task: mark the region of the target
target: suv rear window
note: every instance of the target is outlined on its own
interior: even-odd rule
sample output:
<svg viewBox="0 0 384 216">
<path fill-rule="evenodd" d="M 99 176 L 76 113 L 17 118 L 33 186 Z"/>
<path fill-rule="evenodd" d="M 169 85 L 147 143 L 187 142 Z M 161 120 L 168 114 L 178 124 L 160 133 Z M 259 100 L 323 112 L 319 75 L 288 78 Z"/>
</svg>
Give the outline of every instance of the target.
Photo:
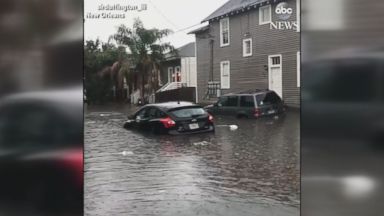
<svg viewBox="0 0 384 216">
<path fill-rule="evenodd" d="M 194 107 L 192 108 L 184 108 L 175 110 L 170 112 L 170 113 L 179 118 L 184 118 L 196 116 L 203 115 L 205 114 L 205 110 L 202 108 L 198 107 Z"/>
<path fill-rule="evenodd" d="M 240 106 L 243 107 L 253 107 L 255 106 L 254 101 L 254 97 L 252 96 L 241 96 L 240 99 Z"/>
<path fill-rule="evenodd" d="M 280 103 L 281 102 L 281 98 L 274 92 L 269 92 L 267 93 L 256 95 L 256 99 L 258 104 L 258 106 L 274 104 Z"/>
</svg>

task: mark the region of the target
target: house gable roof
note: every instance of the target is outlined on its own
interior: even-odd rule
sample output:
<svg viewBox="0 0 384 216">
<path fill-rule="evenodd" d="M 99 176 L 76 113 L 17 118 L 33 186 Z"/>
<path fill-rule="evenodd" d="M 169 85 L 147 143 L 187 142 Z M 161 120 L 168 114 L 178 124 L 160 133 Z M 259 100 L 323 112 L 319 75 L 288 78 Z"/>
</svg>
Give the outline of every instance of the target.
<svg viewBox="0 0 384 216">
<path fill-rule="evenodd" d="M 205 25 L 205 26 L 198 28 L 187 33 L 188 34 L 194 34 L 203 32 L 209 29 L 209 25 Z"/>
<path fill-rule="evenodd" d="M 203 22 L 205 22 L 221 16 L 223 16 L 227 14 L 235 11 L 242 10 L 242 9 L 258 5 L 258 4 L 266 2 L 270 2 L 267 0 L 230 0 L 227 2 L 202 21 Z"/>
<path fill-rule="evenodd" d="M 196 43 L 193 42 L 189 43 L 177 49 L 178 51 L 179 56 L 182 57 L 194 57 L 195 55 L 195 44 Z"/>
<path fill-rule="evenodd" d="M 169 53 L 165 54 L 166 61 L 167 60 L 172 60 L 185 57 L 195 57 L 195 42 L 191 42 L 187 44 L 182 46 L 182 47 L 177 48 L 177 53 L 178 55 L 176 56 L 171 53 Z"/>
</svg>

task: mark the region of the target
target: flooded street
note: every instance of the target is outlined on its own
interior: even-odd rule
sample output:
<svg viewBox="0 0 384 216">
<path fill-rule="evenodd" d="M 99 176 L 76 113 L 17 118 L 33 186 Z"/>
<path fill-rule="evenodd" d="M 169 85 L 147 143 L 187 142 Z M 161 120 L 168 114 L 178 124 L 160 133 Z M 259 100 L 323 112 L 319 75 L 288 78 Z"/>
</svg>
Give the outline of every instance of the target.
<svg viewBox="0 0 384 216">
<path fill-rule="evenodd" d="M 235 124 L 239 126 L 238 130 L 232 131 L 225 127 L 216 127 L 216 132 L 183 136 L 152 135 L 142 132 L 126 130 L 122 127 L 127 115 L 133 111 L 127 108 L 98 107 L 85 111 L 85 215 L 192 215 L 218 215 L 241 216 L 245 215 L 280 216 L 299 215 L 300 164 L 299 127 L 300 121 L 299 112 L 290 112 L 284 117 L 278 119 L 270 118 L 255 120 L 215 116 L 215 125 Z"/>
</svg>

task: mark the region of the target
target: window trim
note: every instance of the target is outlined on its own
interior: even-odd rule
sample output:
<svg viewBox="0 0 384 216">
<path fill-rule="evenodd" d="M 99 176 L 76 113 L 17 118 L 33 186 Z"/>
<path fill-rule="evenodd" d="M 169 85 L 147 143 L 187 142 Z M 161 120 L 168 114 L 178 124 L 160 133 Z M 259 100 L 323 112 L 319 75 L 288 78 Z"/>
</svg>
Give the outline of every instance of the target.
<svg viewBox="0 0 384 216">
<path fill-rule="evenodd" d="M 276 54 L 274 55 L 269 55 L 268 57 L 268 61 L 269 69 L 272 67 L 281 67 L 282 69 L 282 54 Z M 279 57 L 280 59 L 280 63 L 278 64 L 273 64 L 272 59 L 273 58 L 275 57 Z"/>
<path fill-rule="evenodd" d="M 252 38 L 246 38 L 248 39 L 243 39 L 243 57 L 247 57 L 252 56 L 253 52 L 253 47 L 251 46 L 253 46 L 252 42 Z M 249 41 L 250 41 L 250 53 L 246 53 L 246 42 Z"/>
<path fill-rule="evenodd" d="M 173 82 L 172 79 L 172 75 L 174 68 L 172 67 L 168 67 L 168 83 L 172 83 Z"/>
<path fill-rule="evenodd" d="M 300 1 L 302 0 L 296 0 L 296 16 L 297 28 L 297 32 L 301 32 L 301 25 L 300 27 L 301 23 L 301 3 Z"/>
<path fill-rule="evenodd" d="M 296 56 L 297 60 L 297 87 L 300 88 L 301 86 L 301 53 L 299 50 L 297 53 L 297 58 Z"/>
<path fill-rule="evenodd" d="M 272 8 L 270 4 L 260 7 L 259 8 L 259 25 L 261 25 L 270 24 L 272 21 Z M 262 19 L 262 13 L 261 13 L 263 9 L 264 9 L 267 8 L 269 9 L 269 21 L 263 22 Z"/>
<path fill-rule="evenodd" d="M 182 83 L 182 79 L 181 66 L 176 66 L 175 68 L 174 66 L 174 71 L 176 79 L 176 82 L 179 82 L 178 79 L 179 75 L 180 77 L 180 83 L 181 81 Z"/>
<path fill-rule="evenodd" d="M 220 47 L 222 47 L 229 46 L 230 44 L 230 28 L 229 17 L 228 17 L 221 19 L 219 24 L 220 26 Z M 222 24 L 224 20 L 227 20 L 228 38 L 228 43 L 223 43 L 223 31 Z"/>
<path fill-rule="evenodd" d="M 230 70 L 231 72 L 230 65 L 230 61 L 226 60 L 227 61 L 221 61 L 220 64 L 220 85 L 221 89 L 230 89 Z M 223 83 L 222 81 L 224 76 L 223 75 L 224 70 L 223 69 L 223 65 L 227 63 L 228 65 L 228 86 L 223 87 Z"/>
</svg>

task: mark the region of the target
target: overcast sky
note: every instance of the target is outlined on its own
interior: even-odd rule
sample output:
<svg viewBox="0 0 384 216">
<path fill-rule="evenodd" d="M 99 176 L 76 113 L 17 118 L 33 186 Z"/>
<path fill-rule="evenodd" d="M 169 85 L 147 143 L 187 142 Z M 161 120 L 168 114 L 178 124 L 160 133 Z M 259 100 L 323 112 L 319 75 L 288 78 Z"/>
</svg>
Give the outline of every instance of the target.
<svg viewBox="0 0 384 216">
<path fill-rule="evenodd" d="M 167 37 L 165 40 L 171 42 L 174 47 L 179 47 L 189 42 L 194 41 L 194 35 L 188 35 L 186 33 L 203 25 L 196 26 L 182 31 L 181 30 L 200 23 L 205 18 L 229 0 L 84 0 L 84 16 L 85 20 L 84 27 L 84 36 L 85 40 L 94 39 L 98 38 L 105 42 L 107 41 L 109 36 L 115 33 L 117 28 L 121 23 L 131 28 L 134 18 L 138 17 L 143 21 L 145 28 L 157 28 L 162 29 L 167 28 L 173 30 L 175 33 Z M 147 4 L 147 10 L 139 12 L 137 11 L 97 11 L 100 4 L 107 5 L 112 5 L 116 4 L 125 5 L 136 5 Z M 110 12 L 119 14 L 124 12 L 125 16 L 125 19 L 90 19 L 86 17 L 89 12 L 94 14 L 97 13 Z"/>
</svg>

